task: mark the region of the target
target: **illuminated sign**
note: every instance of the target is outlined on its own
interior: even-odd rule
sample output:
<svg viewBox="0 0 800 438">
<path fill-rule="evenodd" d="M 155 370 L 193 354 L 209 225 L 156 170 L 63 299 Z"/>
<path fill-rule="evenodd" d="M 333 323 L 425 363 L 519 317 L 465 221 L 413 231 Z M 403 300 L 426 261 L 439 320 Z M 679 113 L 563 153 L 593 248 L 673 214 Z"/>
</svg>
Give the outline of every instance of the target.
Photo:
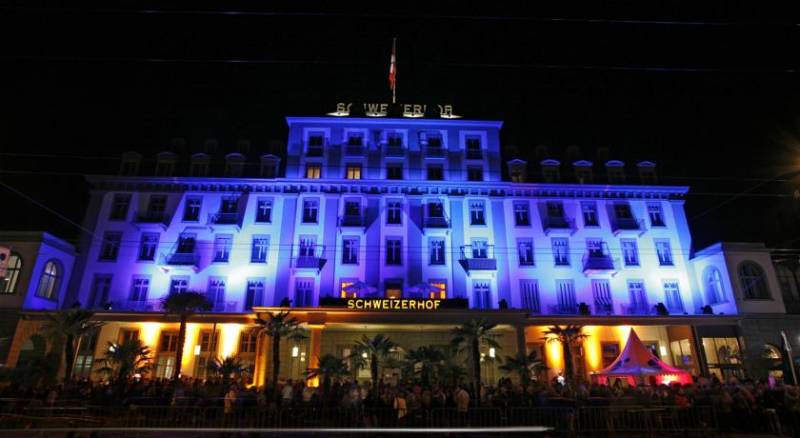
<svg viewBox="0 0 800 438">
<path fill-rule="evenodd" d="M 442 300 L 436 299 L 384 299 L 380 298 L 372 299 L 347 299 L 347 308 L 358 310 L 437 310 L 441 305 Z"/>
<path fill-rule="evenodd" d="M 461 116 L 455 114 L 452 105 L 401 104 L 373 103 L 354 104 L 353 103 L 340 102 L 336 104 L 336 110 L 327 115 L 344 117 L 345 116 L 388 117 L 420 118 L 428 116 L 449 119 L 461 118 Z"/>
</svg>

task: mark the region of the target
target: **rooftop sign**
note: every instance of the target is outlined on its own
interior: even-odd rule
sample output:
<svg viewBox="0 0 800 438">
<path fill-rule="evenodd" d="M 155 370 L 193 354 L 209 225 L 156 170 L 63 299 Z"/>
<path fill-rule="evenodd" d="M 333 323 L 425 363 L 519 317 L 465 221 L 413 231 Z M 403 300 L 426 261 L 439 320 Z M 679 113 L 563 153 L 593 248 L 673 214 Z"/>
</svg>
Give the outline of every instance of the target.
<svg viewBox="0 0 800 438">
<path fill-rule="evenodd" d="M 455 119 L 462 117 L 455 114 L 452 105 L 431 105 L 414 103 L 404 104 L 376 103 L 358 103 L 340 102 L 336 104 L 336 110 L 327 115 L 341 117 L 354 116 L 377 117 L 430 118 Z"/>
</svg>

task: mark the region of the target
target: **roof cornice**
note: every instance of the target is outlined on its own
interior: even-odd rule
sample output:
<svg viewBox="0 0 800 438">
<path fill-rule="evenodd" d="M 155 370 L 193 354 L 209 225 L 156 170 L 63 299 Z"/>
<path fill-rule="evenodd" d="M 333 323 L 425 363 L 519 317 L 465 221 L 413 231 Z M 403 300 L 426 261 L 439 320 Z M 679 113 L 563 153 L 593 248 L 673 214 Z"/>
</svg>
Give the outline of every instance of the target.
<svg viewBox="0 0 800 438">
<path fill-rule="evenodd" d="M 427 118 L 400 118 L 378 117 L 353 117 L 345 116 L 341 117 L 333 116 L 316 116 L 312 117 L 300 116 L 286 116 L 287 125 L 291 127 L 294 123 L 317 123 L 341 125 L 374 125 L 397 124 L 405 124 L 411 126 L 425 126 L 442 125 L 470 127 L 487 127 L 501 129 L 504 121 L 488 120 L 456 119 L 449 119 L 441 118 L 437 119 Z"/>
</svg>

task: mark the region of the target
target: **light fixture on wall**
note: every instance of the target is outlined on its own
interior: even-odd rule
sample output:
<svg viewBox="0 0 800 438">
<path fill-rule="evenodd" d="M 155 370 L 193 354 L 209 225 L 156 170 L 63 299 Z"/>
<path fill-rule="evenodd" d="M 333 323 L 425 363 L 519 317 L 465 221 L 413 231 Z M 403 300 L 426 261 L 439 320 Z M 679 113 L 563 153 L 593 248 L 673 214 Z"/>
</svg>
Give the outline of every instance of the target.
<svg viewBox="0 0 800 438">
<path fill-rule="evenodd" d="M 291 354 L 293 358 L 295 358 L 299 356 L 299 347 L 297 346 L 293 346 L 292 349 L 292 354 Z"/>
<path fill-rule="evenodd" d="M 496 351 L 494 347 L 491 347 L 489 350 L 489 357 L 491 358 L 495 358 L 496 356 Z"/>
<path fill-rule="evenodd" d="M 201 346 L 199 345 L 195 345 L 194 350 L 194 354 L 195 356 L 199 356 L 201 352 Z"/>
<path fill-rule="evenodd" d="M 662 345 L 659 349 L 660 349 L 660 354 L 662 357 L 666 357 L 668 353 L 666 347 Z"/>
</svg>

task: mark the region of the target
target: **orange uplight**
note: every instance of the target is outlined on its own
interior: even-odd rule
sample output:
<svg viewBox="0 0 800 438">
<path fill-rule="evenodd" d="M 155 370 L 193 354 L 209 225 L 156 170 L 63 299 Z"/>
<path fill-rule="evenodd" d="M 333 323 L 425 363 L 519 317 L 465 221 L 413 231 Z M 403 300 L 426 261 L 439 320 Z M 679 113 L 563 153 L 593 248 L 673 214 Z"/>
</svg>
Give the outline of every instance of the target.
<svg viewBox="0 0 800 438">
<path fill-rule="evenodd" d="M 583 333 L 589 336 L 583 340 L 583 345 L 589 371 L 596 371 L 601 369 L 602 363 L 602 353 L 599 332 L 602 328 L 595 326 L 585 326 L 583 329 Z"/>
<path fill-rule="evenodd" d="M 221 340 L 220 345 L 221 347 L 220 354 L 222 358 L 233 356 L 236 354 L 242 329 L 242 325 L 240 324 L 226 323 L 221 325 Z"/>
<path fill-rule="evenodd" d="M 564 360 L 562 352 L 562 347 L 561 342 L 553 340 L 548 339 L 546 343 L 547 353 L 547 359 L 548 367 L 552 370 L 557 374 L 561 373 L 564 368 Z"/>
<path fill-rule="evenodd" d="M 155 322 L 146 322 L 142 323 L 139 323 L 139 338 L 143 344 L 149 347 L 151 351 L 157 351 L 157 345 L 162 324 Z"/>
<path fill-rule="evenodd" d="M 197 343 L 199 331 L 199 324 L 188 323 L 186 327 L 186 331 L 183 349 L 184 353 L 181 362 L 181 366 L 184 370 L 187 369 L 194 359 L 194 355 L 190 353 L 194 351 L 194 347 Z"/>
</svg>

